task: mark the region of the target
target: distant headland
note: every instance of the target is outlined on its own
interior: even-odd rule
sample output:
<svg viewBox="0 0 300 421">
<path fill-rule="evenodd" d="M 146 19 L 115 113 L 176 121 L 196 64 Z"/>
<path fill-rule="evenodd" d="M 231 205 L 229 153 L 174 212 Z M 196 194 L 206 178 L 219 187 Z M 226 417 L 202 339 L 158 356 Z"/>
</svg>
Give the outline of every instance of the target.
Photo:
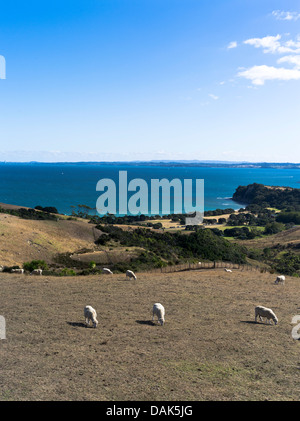
<svg viewBox="0 0 300 421">
<path fill-rule="evenodd" d="M 151 160 L 147 161 L 89 161 L 67 162 L 44 162 L 34 161 L 26 162 L 0 161 L 0 165 L 84 165 L 129 165 L 154 166 L 177 167 L 207 167 L 214 168 L 212 167 L 235 168 L 256 168 L 289 169 L 300 169 L 300 163 L 280 162 L 257 162 L 235 161 L 202 160 Z"/>
</svg>

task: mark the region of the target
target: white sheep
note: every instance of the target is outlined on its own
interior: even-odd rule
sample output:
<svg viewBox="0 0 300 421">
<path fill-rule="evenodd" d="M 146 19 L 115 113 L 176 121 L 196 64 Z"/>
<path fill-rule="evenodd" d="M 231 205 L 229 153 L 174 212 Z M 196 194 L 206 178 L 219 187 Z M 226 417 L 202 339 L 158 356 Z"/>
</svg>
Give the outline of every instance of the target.
<svg viewBox="0 0 300 421">
<path fill-rule="evenodd" d="M 1 264 L 0 267 L 0 272 L 3 272 L 4 268 Z"/>
<path fill-rule="evenodd" d="M 35 269 L 29 274 L 32 275 L 37 275 L 41 276 L 42 274 L 42 269 Z"/>
<path fill-rule="evenodd" d="M 136 280 L 137 278 L 135 274 L 131 270 L 127 270 L 126 273 L 126 277 L 133 278 Z"/>
<path fill-rule="evenodd" d="M 255 321 L 256 323 L 257 319 L 258 316 L 261 322 L 263 317 L 267 319 L 270 324 L 272 319 L 276 326 L 278 322 L 278 319 L 273 311 L 269 308 L 267 308 L 262 306 L 259 306 L 255 307 Z"/>
<path fill-rule="evenodd" d="M 232 273 L 232 270 L 226 268 L 224 269 L 225 271 L 226 272 Z"/>
<path fill-rule="evenodd" d="M 110 269 L 106 268 L 103 268 L 102 270 L 103 274 L 113 274 L 113 273 Z"/>
<path fill-rule="evenodd" d="M 158 303 L 155 303 L 153 306 L 153 314 L 152 321 L 154 321 L 154 316 L 157 316 L 158 320 L 158 322 L 162 325 L 164 324 L 165 320 L 165 310 L 162 304 Z"/>
<path fill-rule="evenodd" d="M 11 269 L 11 273 L 24 274 L 24 269 Z"/>
<path fill-rule="evenodd" d="M 90 321 L 92 321 L 93 327 L 96 328 L 98 324 L 97 318 L 97 314 L 94 308 L 88 305 L 84 307 L 84 315 L 86 323 L 87 327 L 88 326 Z"/>
<path fill-rule="evenodd" d="M 278 275 L 275 281 L 275 284 L 279 284 L 280 283 L 284 284 L 285 282 L 285 276 L 283 275 L 279 276 Z"/>
</svg>

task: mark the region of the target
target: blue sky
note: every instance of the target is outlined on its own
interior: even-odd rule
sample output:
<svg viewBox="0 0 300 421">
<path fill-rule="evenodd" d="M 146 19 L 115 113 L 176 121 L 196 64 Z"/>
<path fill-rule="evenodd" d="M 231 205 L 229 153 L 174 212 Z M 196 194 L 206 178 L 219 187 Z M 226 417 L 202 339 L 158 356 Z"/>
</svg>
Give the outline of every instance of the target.
<svg viewBox="0 0 300 421">
<path fill-rule="evenodd" d="M 0 79 L 3 72 L 4 57 L 6 65 L 6 78 L 0 80 L 0 161 L 92 161 L 170 159 L 287 162 L 300 162 L 300 2 L 287 0 L 86 0 L 4 1 L 0 0 Z"/>
</svg>

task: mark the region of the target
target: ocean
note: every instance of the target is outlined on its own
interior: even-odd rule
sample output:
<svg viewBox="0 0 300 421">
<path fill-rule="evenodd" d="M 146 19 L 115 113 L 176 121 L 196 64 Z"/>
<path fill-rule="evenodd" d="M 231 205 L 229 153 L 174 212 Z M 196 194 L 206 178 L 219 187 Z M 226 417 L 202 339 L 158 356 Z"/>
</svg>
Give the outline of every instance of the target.
<svg viewBox="0 0 300 421">
<path fill-rule="evenodd" d="M 151 179 L 159 179 L 166 178 L 170 180 L 177 178 L 181 180 L 186 179 L 204 179 L 204 206 L 205 210 L 232 208 L 237 209 L 243 206 L 234 202 L 230 199 L 238 186 L 254 183 L 276 186 L 286 186 L 300 188 L 300 169 L 244 168 L 181 166 L 150 165 L 127 163 L 86 163 L 82 164 L 66 163 L 49 164 L 29 163 L 0 163 L 0 202 L 30 207 L 41 206 L 55 206 L 60 213 L 70 215 L 76 205 L 86 205 L 92 208 L 96 208 L 96 201 L 101 193 L 96 191 L 96 185 L 99 180 L 105 178 L 117 181 L 119 177 L 119 171 L 127 171 L 129 181 L 136 178 L 144 179 L 149 184 Z"/>
</svg>

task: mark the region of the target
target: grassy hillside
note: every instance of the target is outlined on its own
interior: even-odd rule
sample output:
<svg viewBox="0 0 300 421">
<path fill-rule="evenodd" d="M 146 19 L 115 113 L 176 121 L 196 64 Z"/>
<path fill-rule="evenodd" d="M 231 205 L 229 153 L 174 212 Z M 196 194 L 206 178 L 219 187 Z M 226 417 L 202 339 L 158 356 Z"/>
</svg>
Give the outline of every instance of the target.
<svg viewBox="0 0 300 421">
<path fill-rule="evenodd" d="M 27 220 L 14 216 L 1 213 L 0 216 L 0 265 L 22 265 L 25 261 L 37 259 L 42 259 L 49 263 L 53 262 L 53 256 L 59 253 L 65 253 L 84 248 L 90 248 L 99 235 L 93 226 L 88 224 L 87 221 L 75 221 L 61 220 L 57 221 L 37 220 Z"/>
<path fill-rule="evenodd" d="M 295 227 L 273 235 L 264 235 L 251 240 L 240 240 L 233 238 L 222 238 L 212 233 L 210 229 L 196 231 L 172 232 L 123 225 L 119 226 L 96 226 L 83 219 L 74 220 L 60 219 L 55 221 L 49 220 L 29 220 L 6 214 L 0 212 L 0 264 L 7 266 L 22 265 L 33 260 L 43 260 L 50 266 L 50 270 L 61 272 L 64 268 L 68 268 L 78 273 L 89 273 L 88 269 L 91 262 L 96 262 L 96 270 L 100 271 L 104 265 L 116 270 L 125 271 L 129 266 L 134 270 L 143 270 L 181 263 L 203 260 L 220 260 L 241 263 L 245 262 L 246 255 L 248 261 L 256 265 L 263 263 L 272 266 L 278 271 L 290 274 L 299 272 L 298 263 L 285 272 L 285 265 L 274 266 L 275 261 L 283 258 L 283 253 L 288 252 L 300 257 L 300 227 Z M 224 230 L 226 226 L 219 226 L 219 229 Z"/>
</svg>

